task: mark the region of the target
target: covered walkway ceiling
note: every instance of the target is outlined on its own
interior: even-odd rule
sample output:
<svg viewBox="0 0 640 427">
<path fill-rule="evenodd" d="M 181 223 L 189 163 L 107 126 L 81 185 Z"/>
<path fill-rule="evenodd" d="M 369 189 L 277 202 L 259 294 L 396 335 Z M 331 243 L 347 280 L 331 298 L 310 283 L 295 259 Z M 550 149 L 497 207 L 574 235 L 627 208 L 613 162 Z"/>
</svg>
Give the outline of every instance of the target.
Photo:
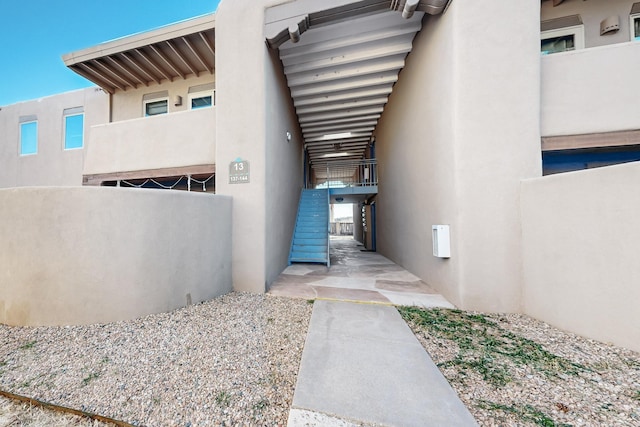
<svg viewBox="0 0 640 427">
<path fill-rule="evenodd" d="M 200 75 L 204 73 L 214 73 L 215 40 L 214 35 L 215 15 L 210 14 L 146 32 L 114 40 L 86 49 L 64 55 L 63 60 L 67 66 L 80 75 L 95 83 L 109 93 L 113 93 L 117 90 L 124 91 L 142 86 L 148 86 L 153 83 L 159 84 L 163 81 L 171 81 Z"/>
<path fill-rule="evenodd" d="M 413 4 L 416 10 L 403 14 L 405 1 L 367 0 L 293 18 L 288 21 L 289 26 L 267 41 L 270 47 L 278 49 L 311 163 L 317 165 L 333 161 L 358 160 L 363 158 L 376 126 L 411 49 L 414 37 L 422 27 L 423 10 L 433 14 L 442 12 L 448 0 L 407 1 L 409 9 Z"/>
</svg>

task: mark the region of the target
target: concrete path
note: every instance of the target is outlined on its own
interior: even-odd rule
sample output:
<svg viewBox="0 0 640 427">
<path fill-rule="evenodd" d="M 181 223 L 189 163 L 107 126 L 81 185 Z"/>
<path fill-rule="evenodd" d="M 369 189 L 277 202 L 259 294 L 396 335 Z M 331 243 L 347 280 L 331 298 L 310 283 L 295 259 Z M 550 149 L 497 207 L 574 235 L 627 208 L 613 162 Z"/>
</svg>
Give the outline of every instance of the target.
<svg viewBox="0 0 640 427">
<path fill-rule="evenodd" d="M 345 302 L 316 300 L 305 345 L 288 426 L 342 426 L 365 425 L 410 426 L 476 426 L 477 424 L 394 307 L 377 304 L 360 304 Z"/>
</svg>

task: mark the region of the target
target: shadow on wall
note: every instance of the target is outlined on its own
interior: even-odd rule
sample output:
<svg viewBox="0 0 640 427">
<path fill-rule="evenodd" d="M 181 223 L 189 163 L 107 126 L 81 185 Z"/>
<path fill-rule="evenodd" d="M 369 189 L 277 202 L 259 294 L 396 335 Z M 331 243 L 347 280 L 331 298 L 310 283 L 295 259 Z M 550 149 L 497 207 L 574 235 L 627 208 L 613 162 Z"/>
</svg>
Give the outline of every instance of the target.
<svg viewBox="0 0 640 427">
<path fill-rule="evenodd" d="M 0 322 L 11 325 L 72 325 L 110 322 L 131 319 L 154 313 L 169 311 L 193 303 L 201 302 L 231 291 L 231 197 L 163 190 L 147 190 L 99 187 L 35 188 L 0 189 L 0 284 Z"/>
</svg>

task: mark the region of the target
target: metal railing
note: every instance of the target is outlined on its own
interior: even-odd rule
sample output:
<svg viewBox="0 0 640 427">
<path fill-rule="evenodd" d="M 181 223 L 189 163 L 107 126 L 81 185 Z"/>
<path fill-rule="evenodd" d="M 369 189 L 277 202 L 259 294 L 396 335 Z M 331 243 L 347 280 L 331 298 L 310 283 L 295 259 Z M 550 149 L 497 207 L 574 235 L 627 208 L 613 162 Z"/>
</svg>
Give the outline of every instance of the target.
<svg viewBox="0 0 640 427">
<path fill-rule="evenodd" d="M 313 165 L 312 167 L 315 174 L 315 180 L 316 188 L 337 188 L 367 186 L 374 186 L 378 185 L 378 175 L 376 158 L 357 161 L 336 161 Z"/>
</svg>

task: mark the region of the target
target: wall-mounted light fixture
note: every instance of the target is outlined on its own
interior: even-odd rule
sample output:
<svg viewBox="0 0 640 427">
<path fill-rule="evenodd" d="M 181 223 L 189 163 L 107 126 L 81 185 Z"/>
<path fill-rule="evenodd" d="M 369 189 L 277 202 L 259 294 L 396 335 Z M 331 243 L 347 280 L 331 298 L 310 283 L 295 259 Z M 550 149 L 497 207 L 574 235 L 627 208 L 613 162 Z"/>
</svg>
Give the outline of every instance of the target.
<svg viewBox="0 0 640 427">
<path fill-rule="evenodd" d="M 174 106 L 181 106 L 182 104 L 182 97 L 178 95 L 176 95 L 174 99 Z"/>
<path fill-rule="evenodd" d="M 287 142 L 290 142 L 292 138 L 292 136 L 291 132 L 287 131 L 286 134 L 286 138 Z"/>
<path fill-rule="evenodd" d="M 601 21 L 600 26 L 600 35 L 611 34 L 616 33 L 620 28 L 620 24 L 618 15 L 614 15 L 616 16 L 611 16 Z"/>
<path fill-rule="evenodd" d="M 419 1 L 420 0 L 406 0 L 403 11 L 402 12 L 402 17 L 406 19 L 408 19 L 412 17 L 418 5 Z"/>
</svg>

